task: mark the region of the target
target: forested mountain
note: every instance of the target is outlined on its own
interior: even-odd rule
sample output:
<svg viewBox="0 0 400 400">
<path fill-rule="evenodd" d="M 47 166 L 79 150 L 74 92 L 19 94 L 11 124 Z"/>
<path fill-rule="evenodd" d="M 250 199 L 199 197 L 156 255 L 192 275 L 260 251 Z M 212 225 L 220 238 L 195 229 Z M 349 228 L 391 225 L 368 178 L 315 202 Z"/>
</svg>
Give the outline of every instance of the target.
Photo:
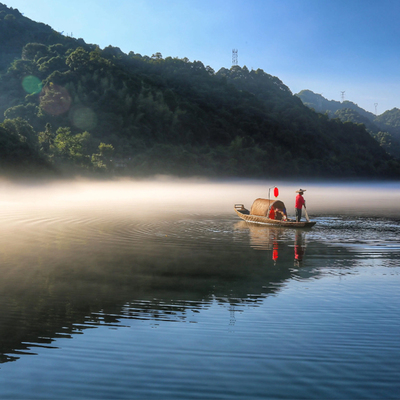
<svg viewBox="0 0 400 400">
<path fill-rule="evenodd" d="M 340 102 L 332 100 L 328 100 L 321 95 L 308 90 L 303 90 L 297 94 L 296 94 L 302 101 L 305 105 L 320 113 L 326 114 L 330 117 L 333 118 L 338 115 L 337 112 L 346 109 L 352 110 L 353 114 L 354 115 L 358 114 L 363 121 L 363 123 L 368 121 L 374 125 L 373 129 L 378 129 L 388 132 L 400 140 L 400 109 L 396 108 L 386 111 L 382 114 L 376 115 L 363 109 L 353 102 L 347 101 Z"/>
<path fill-rule="evenodd" d="M 286 178 L 298 175 L 320 177 L 400 177 L 400 164 L 366 130 L 364 125 L 330 118 L 307 107 L 279 79 L 259 70 L 250 70 L 236 66 L 216 72 L 201 62 L 162 56 L 159 52 L 149 57 L 132 52 L 126 54 L 116 47 L 109 46 L 103 49 L 63 35 L 42 24 L 36 23 L 0 3 L 0 114 L 5 116 L 0 126 L 1 164 L 3 171 L 29 165 L 31 171 L 44 169 L 78 174 L 100 171 L 112 174 L 139 175 L 162 173 L 187 175 L 268 177 L 273 175 Z"/>
<path fill-rule="evenodd" d="M 328 100 L 321 95 L 313 92 L 309 90 L 303 90 L 297 94 L 296 94 L 302 101 L 305 105 L 311 108 L 320 113 L 327 114 L 330 118 L 334 117 L 336 112 L 343 109 L 348 109 L 352 110 L 356 112 L 362 117 L 367 119 L 373 121 L 375 117 L 375 115 L 363 109 L 356 104 L 350 101 L 345 101 L 341 102 L 332 100 Z"/>
<path fill-rule="evenodd" d="M 340 102 L 326 99 L 319 94 L 314 93 L 309 90 L 304 90 L 295 95 L 300 98 L 305 105 L 318 112 L 323 113 L 332 118 L 338 118 L 343 122 L 352 122 L 356 124 L 364 124 L 367 130 L 378 143 L 390 154 L 397 158 L 400 158 L 400 110 L 396 108 L 389 110 L 378 116 L 361 108 L 356 104 L 349 101 Z"/>
<path fill-rule="evenodd" d="M 396 138 L 400 140 L 400 109 L 394 108 L 395 109 L 385 111 L 384 113 L 376 117 L 374 121 L 382 128 L 380 129 L 386 130 L 393 134 Z"/>
</svg>

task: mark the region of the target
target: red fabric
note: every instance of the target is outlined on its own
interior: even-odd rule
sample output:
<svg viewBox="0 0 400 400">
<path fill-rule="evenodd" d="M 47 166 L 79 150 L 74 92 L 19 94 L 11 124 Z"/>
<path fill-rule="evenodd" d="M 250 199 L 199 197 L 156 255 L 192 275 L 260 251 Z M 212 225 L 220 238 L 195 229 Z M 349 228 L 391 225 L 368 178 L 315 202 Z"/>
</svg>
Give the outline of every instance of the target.
<svg viewBox="0 0 400 400">
<path fill-rule="evenodd" d="M 275 212 L 273 208 L 274 207 L 272 207 L 269 214 L 269 218 L 271 219 L 275 219 Z"/>
<path fill-rule="evenodd" d="M 300 209 L 305 205 L 305 201 L 302 195 L 300 194 L 299 193 L 296 197 L 295 202 L 295 208 Z"/>
</svg>

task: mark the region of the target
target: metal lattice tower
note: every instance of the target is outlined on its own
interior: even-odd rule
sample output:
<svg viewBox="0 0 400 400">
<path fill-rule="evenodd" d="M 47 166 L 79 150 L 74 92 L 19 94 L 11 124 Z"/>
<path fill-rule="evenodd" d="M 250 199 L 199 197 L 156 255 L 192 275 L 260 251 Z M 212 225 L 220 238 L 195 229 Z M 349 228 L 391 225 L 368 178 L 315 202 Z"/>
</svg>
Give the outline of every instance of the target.
<svg viewBox="0 0 400 400">
<path fill-rule="evenodd" d="M 343 102 L 344 101 L 344 97 L 345 91 L 341 91 L 341 101 Z"/>
<path fill-rule="evenodd" d="M 232 65 L 238 65 L 238 51 L 237 49 L 233 49 L 232 52 Z"/>
<path fill-rule="evenodd" d="M 377 109 L 378 103 L 374 103 L 375 109 L 375 115 L 377 115 Z"/>
</svg>

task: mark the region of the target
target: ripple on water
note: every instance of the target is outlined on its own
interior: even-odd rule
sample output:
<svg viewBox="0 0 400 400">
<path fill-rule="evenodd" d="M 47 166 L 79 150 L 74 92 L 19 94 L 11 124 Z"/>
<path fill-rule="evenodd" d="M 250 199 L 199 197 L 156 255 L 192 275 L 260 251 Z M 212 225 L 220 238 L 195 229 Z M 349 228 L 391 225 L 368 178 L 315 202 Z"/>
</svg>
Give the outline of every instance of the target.
<svg viewBox="0 0 400 400">
<path fill-rule="evenodd" d="M 342 217 L 316 217 L 317 224 L 307 237 L 327 243 L 335 243 L 343 245 L 360 245 L 365 244 L 369 245 L 385 247 L 390 251 L 391 249 L 395 250 L 399 246 L 400 230 L 400 221 L 391 219 L 377 218 L 353 217 L 344 216 Z"/>
</svg>

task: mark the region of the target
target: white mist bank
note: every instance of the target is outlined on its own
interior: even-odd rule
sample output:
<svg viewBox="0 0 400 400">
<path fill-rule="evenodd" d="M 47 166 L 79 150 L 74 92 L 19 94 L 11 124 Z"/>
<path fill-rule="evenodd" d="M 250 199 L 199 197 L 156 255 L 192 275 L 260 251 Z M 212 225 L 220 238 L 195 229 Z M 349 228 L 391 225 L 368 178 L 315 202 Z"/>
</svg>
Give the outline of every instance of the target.
<svg viewBox="0 0 400 400">
<path fill-rule="evenodd" d="M 190 212 L 233 213 L 233 204 L 240 203 L 249 208 L 256 198 L 267 198 L 271 187 L 270 197 L 274 199 L 273 188 L 278 186 L 280 194 L 278 198 L 286 204 L 289 214 L 293 213 L 295 193 L 299 188 L 306 189 L 305 196 L 308 214 L 350 214 L 361 214 L 381 216 L 400 216 L 400 182 L 382 183 L 373 182 L 369 184 L 364 182 L 347 184 L 327 183 L 282 182 L 267 180 L 235 180 L 217 181 L 197 179 L 177 179 L 166 177 L 158 177 L 149 180 L 89 181 L 65 181 L 42 184 L 21 185 L 8 182 L 0 182 L 0 206 L 2 215 L 12 212 L 15 207 L 27 209 L 65 209 L 70 211 L 75 208 L 81 210 L 111 209 L 118 214 L 133 209 L 140 211 L 162 213 L 171 210 L 175 212 Z"/>
</svg>

